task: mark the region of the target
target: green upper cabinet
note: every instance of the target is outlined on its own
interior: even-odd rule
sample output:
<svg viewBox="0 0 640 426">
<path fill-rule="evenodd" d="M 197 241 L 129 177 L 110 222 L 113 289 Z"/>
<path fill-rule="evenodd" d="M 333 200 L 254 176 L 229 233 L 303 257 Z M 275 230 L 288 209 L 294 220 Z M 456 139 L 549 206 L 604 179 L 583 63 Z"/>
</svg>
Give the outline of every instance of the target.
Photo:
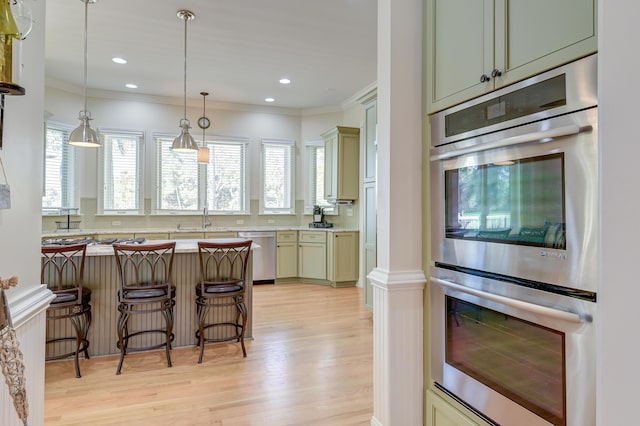
<svg viewBox="0 0 640 426">
<path fill-rule="evenodd" d="M 352 201 L 358 199 L 359 187 L 359 136 L 360 128 L 338 126 L 329 130 L 322 134 L 325 146 L 325 184 L 324 188 L 325 192 L 324 196 L 327 201 Z"/>
<path fill-rule="evenodd" d="M 597 51 L 597 27 L 596 0 L 427 0 L 426 20 L 427 30 L 427 54 L 426 63 L 427 111 L 431 113 L 465 101 L 592 53 Z"/>
</svg>

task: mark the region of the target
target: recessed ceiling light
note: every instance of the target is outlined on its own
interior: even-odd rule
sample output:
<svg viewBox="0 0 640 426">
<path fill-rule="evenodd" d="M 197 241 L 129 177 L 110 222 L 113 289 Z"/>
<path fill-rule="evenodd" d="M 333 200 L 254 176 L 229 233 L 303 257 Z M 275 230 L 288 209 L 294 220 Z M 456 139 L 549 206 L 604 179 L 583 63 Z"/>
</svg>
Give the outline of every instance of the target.
<svg viewBox="0 0 640 426">
<path fill-rule="evenodd" d="M 129 83 L 125 85 L 128 88 L 133 89 L 137 89 L 138 87 L 138 85 L 131 83 Z"/>
<path fill-rule="evenodd" d="M 275 100 L 275 99 L 271 97 L 267 97 L 266 99 L 265 97 L 265 102 L 274 102 Z"/>
<path fill-rule="evenodd" d="M 112 60 L 114 63 L 121 64 L 126 64 L 127 62 L 127 60 L 123 58 L 119 57 L 113 57 Z"/>
<path fill-rule="evenodd" d="M 291 82 L 291 80 L 287 78 L 282 78 L 278 81 L 282 84 L 290 84 Z"/>
</svg>

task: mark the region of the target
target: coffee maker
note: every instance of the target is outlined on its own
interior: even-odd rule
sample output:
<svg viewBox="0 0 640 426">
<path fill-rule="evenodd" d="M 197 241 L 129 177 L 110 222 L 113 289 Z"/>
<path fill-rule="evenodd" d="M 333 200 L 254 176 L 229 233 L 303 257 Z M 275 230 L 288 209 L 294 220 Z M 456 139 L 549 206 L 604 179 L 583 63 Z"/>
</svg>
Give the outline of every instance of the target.
<svg viewBox="0 0 640 426">
<path fill-rule="evenodd" d="M 309 224 L 309 227 L 314 228 L 329 228 L 333 226 L 333 224 L 325 222 L 324 209 L 317 205 L 314 205 L 313 210 L 313 222 Z"/>
</svg>

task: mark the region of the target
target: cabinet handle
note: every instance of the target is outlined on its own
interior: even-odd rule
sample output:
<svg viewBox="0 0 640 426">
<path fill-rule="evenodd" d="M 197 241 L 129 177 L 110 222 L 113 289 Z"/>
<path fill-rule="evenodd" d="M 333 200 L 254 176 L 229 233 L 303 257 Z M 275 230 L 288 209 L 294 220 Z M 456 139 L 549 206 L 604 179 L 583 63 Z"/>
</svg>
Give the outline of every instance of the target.
<svg viewBox="0 0 640 426">
<path fill-rule="evenodd" d="M 483 74 L 480 78 L 480 82 L 483 83 L 490 81 L 491 78 L 485 74 Z"/>
<path fill-rule="evenodd" d="M 497 69 L 492 70 L 491 75 L 491 77 L 496 78 L 496 77 L 500 77 L 502 74 L 502 72 L 500 70 L 496 68 Z"/>
</svg>

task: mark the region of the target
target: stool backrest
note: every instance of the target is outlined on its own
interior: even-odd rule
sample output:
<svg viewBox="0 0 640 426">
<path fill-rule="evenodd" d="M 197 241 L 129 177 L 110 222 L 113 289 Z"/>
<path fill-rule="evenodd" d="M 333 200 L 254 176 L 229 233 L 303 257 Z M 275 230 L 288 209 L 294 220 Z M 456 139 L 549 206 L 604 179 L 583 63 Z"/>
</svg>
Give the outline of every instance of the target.
<svg viewBox="0 0 640 426">
<path fill-rule="evenodd" d="M 206 242 L 202 241 L 198 242 L 200 266 L 201 282 L 201 286 L 216 284 L 227 284 L 231 282 L 238 283 L 244 286 L 248 262 L 252 240 L 228 242 Z"/>
<path fill-rule="evenodd" d="M 67 293 L 78 292 L 78 296 L 77 300 L 81 301 L 84 267 L 86 252 L 86 244 L 78 244 L 74 245 L 52 246 L 43 246 L 41 249 L 42 256 L 41 273 L 41 282 L 46 284 L 49 289 L 55 293 Z"/>
<path fill-rule="evenodd" d="M 152 289 L 153 288 L 167 288 L 171 285 L 173 260 L 175 249 L 175 242 L 139 245 L 125 244 L 113 244 L 121 290 Z"/>
</svg>

